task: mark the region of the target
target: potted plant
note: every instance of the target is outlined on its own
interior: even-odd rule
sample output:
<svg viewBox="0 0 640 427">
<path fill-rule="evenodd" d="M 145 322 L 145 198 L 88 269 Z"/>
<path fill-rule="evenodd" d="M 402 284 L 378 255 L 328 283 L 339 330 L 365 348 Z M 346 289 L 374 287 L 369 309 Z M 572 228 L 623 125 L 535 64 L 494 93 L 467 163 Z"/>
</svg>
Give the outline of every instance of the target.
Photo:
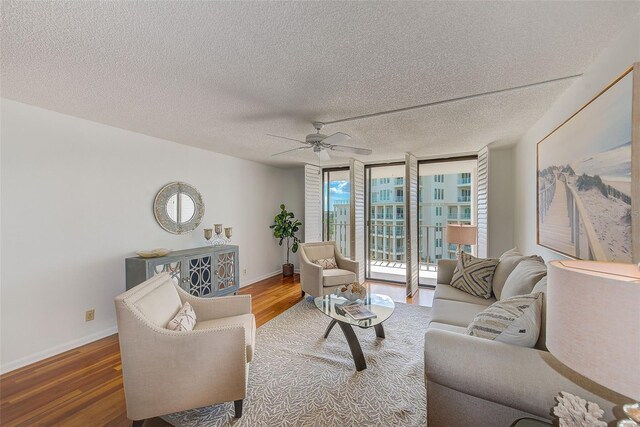
<svg viewBox="0 0 640 427">
<path fill-rule="evenodd" d="M 280 204 L 281 211 L 274 218 L 274 224 L 269 227 L 273 229 L 274 237 L 279 238 L 279 245 L 282 246 L 283 242 L 286 242 L 287 250 L 286 264 L 283 265 L 283 276 L 293 276 L 294 266 L 289 261 L 289 257 L 290 251 L 296 253 L 298 249 L 300 240 L 295 234 L 299 229 L 302 224 L 300 221 L 294 218 L 294 213 L 287 211 L 284 204 Z"/>
</svg>

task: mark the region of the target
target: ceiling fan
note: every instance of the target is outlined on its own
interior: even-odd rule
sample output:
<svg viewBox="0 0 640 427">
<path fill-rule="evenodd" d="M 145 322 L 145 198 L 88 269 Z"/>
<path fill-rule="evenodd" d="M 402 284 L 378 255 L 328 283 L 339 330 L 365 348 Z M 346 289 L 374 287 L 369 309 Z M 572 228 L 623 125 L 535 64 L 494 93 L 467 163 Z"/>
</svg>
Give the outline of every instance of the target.
<svg viewBox="0 0 640 427">
<path fill-rule="evenodd" d="M 307 135 L 304 141 L 276 135 L 268 134 L 268 136 L 295 141 L 306 145 L 274 154 L 271 156 L 276 156 L 295 151 L 311 149 L 316 153 L 321 160 L 329 160 L 330 158 L 328 151 L 333 151 L 357 154 L 362 155 L 370 155 L 373 150 L 343 145 L 339 145 L 351 139 L 350 135 L 340 132 L 338 132 L 328 136 L 320 133 L 324 124 L 320 122 L 312 122 L 317 132 Z"/>
</svg>

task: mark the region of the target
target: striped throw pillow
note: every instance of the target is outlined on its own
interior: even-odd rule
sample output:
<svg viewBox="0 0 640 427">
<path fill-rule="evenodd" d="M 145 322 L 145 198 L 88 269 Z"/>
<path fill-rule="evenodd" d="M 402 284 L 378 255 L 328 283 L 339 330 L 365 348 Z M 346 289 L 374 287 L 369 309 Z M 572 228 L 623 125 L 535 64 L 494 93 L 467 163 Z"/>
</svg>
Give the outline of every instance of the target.
<svg viewBox="0 0 640 427">
<path fill-rule="evenodd" d="M 336 269 L 338 268 L 337 263 L 335 257 L 330 257 L 332 258 L 323 259 L 319 259 L 312 262 L 320 266 L 324 269 Z"/>
<path fill-rule="evenodd" d="M 465 334 L 515 345 L 532 348 L 536 343 L 540 332 L 542 301 L 543 295 L 540 291 L 532 294 L 516 296 L 498 301 L 477 315 L 467 329 Z"/>
<path fill-rule="evenodd" d="M 196 314 L 193 308 L 189 303 L 190 302 L 185 302 L 182 307 L 178 312 L 173 319 L 168 322 L 167 329 L 178 331 L 192 331 L 196 323 Z"/>
<path fill-rule="evenodd" d="M 461 252 L 450 283 L 452 287 L 459 289 L 472 295 L 487 299 L 491 297 L 492 289 L 492 279 L 499 260 L 478 258 L 464 252 Z"/>
</svg>

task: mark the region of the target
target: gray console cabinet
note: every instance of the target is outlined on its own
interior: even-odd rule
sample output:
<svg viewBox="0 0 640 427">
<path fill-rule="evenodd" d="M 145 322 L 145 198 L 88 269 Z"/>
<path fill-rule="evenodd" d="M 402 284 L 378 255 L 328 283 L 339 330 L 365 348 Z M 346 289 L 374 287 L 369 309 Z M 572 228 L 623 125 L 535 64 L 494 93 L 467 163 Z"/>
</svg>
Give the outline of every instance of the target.
<svg viewBox="0 0 640 427">
<path fill-rule="evenodd" d="M 165 256 L 153 258 L 132 257 L 125 260 L 127 290 L 160 273 L 168 272 L 175 283 L 185 290 L 193 295 L 201 297 L 214 297 L 238 293 L 239 287 L 239 247 L 232 245 L 222 245 L 220 246 L 209 246 L 172 252 Z"/>
</svg>

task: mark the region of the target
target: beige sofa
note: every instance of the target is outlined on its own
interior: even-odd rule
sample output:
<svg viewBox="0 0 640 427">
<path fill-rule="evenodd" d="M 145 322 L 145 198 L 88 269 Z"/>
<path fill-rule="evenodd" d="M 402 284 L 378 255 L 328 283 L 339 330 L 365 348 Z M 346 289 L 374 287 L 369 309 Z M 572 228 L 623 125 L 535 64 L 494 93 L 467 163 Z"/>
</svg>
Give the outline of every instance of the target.
<svg viewBox="0 0 640 427">
<path fill-rule="evenodd" d="M 337 286 L 350 284 L 358 280 L 359 263 L 343 256 L 334 241 L 307 243 L 300 244 L 299 257 L 300 275 L 302 294 L 306 293 L 316 297 L 327 295 L 332 293 Z M 313 262 L 319 259 L 326 259 L 334 257 L 339 268 L 333 269 L 324 269 Z"/>
<path fill-rule="evenodd" d="M 115 304 L 121 353 L 127 416 L 134 421 L 134 426 L 141 425 L 144 419 L 233 400 L 237 419 L 242 413 L 242 401 L 246 397 L 249 365 L 254 353 L 256 328 L 255 318 L 251 311 L 251 295 L 244 295 L 209 298 L 200 298 L 191 295 L 174 284 L 168 273 L 162 273 L 116 297 Z M 181 332 L 167 329 L 166 325 L 180 309 L 184 302 L 189 302 L 196 312 L 196 324 L 193 330 Z"/>
<path fill-rule="evenodd" d="M 517 419 L 525 417 L 552 420 L 551 409 L 557 403 L 554 399 L 560 391 L 566 391 L 598 404 L 605 412 L 604 419 L 609 423 L 621 416 L 621 404 L 630 400 L 615 393 L 572 371 L 554 358 L 545 348 L 545 326 L 544 303 L 541 334 L 535 348 L 526 348 L 466 335 L 465 330 L 476 314 L 497 300 L 495 294 L 489 299 L 472 296 L 449 285 L 456 264 L 455 260 L 441 260 L 438 265 L 438 274 L 433 306 L 433 315 L 425 336 L 425 380 L 427 391 L 427 415 L 429 427 L 448 426 L 511 426 Z M 545 292 L 547 282 L 545 277 L 531 290 Z"/>
</svg>

